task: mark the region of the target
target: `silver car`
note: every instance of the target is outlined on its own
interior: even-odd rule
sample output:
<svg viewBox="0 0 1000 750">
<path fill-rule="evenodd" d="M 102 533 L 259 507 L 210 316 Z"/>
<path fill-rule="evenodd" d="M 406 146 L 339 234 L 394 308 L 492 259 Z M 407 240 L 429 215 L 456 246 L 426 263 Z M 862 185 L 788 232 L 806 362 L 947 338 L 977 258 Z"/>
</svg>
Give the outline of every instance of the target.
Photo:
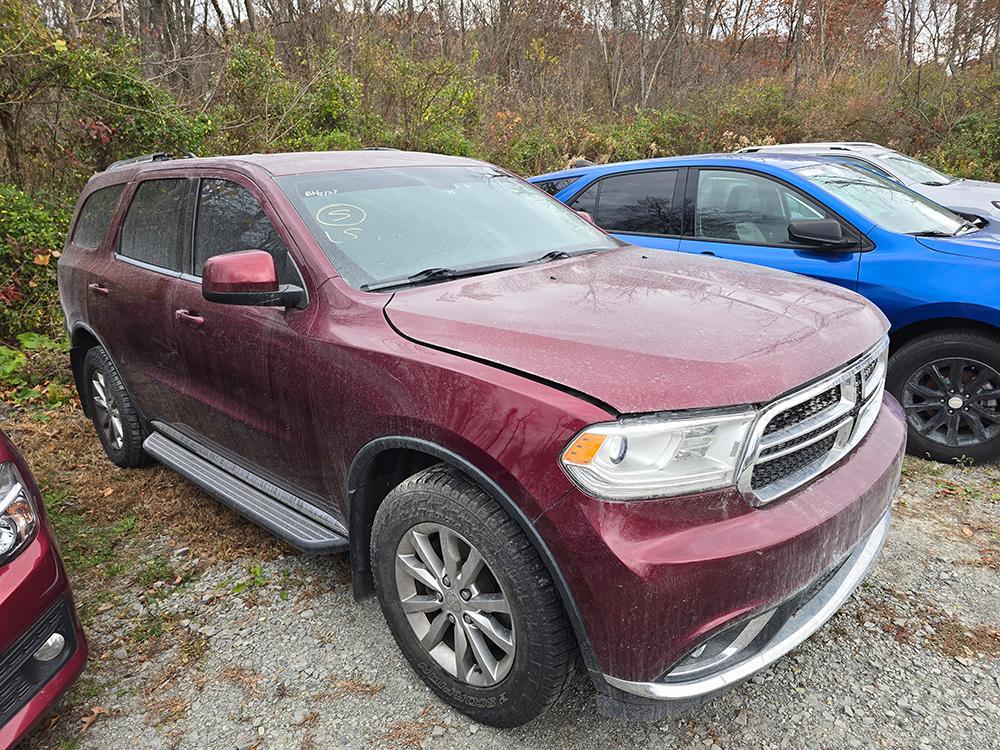
<svg viewBox="0 0 1000 750">
<path fill-rule="evenodd" d="M 914 158 L 874 143 L 862 142 L 820 142 L 754 146 L 741 149 L 736 153 L 785 152 L 806 154 L 858 165 L 867 168 L 957 212 L 979 216 L 991 220 L 1000 220 L 1000 183 L 958 178 L 945 174 Z"/>
</svg>

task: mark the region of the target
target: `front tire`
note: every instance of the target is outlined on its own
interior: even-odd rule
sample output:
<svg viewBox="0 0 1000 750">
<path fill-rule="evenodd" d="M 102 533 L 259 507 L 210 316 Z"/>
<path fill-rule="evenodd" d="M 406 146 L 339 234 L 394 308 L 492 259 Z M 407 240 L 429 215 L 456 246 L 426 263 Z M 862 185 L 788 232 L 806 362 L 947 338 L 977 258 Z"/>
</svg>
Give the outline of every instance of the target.
<svg viewBox="0 0 1000 750">
<path fill-rule="evenodd" d="M 107 352 L 97 345 L 86 353 L 83 364 L 85 395 L 93 423 L 104 450 L 111 461 L 122 468 L 133 468 L 143 466 L 151 461 L 141 445 L 145 436 L 142 419 Z"/>
<path fill-rule="evenodd" d="M 439 697 L 473 719 L 496 727 L 514 727 L 529 722 L 558 700 L 569 683 L 578 661 L 574 635 L 551 579 L 538 554 L 514 521 L 479 487 L 454 469 L 439 464 L 410 477 L 390 492 L 376 512 L 371 537 L 372 570 L 379 602 L 396 642 L 416 672 Z"/>
<path fill-rule="evenodd" d="M 976 462 L 995 461 L 1000 454 L 1000 337 L 971 330 L 950 330 L 922 336 L 900 347 L 889 360 L 886 387 L 903 406 L 908 426 L 908 453 L 943 462 L 970 460 Z"/>
</svg>

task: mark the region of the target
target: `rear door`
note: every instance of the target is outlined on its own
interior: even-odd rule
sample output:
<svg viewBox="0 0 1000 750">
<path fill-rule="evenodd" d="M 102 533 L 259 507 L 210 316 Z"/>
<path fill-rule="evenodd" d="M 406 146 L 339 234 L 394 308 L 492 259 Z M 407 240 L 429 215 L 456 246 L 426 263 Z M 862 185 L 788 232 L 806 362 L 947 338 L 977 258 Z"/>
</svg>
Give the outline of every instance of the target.
<svg viewBox="0 0 1000 750">
<path fill-rule="evenodd" d="M 128 207 L 115 239 L 114 252 L 107 254 L 91 268 L 88 283 L 87 306 L 88 318 L 98 337 L 107 348 L 131 394 L 147 418 L 175 420 L 182 406 L 181 395 L 184 389 L 185 372 L 174 334 L 173 299 L 186 254 L 190 228 L 191 180 L 184 178 L 159 178 L 151 176 L 134 184 L 125 194 Z"/>
<path fill-rule="evenodd" d="M 568 201 L 568 205 L 578 211 L 586 211 L 594 220 L 597 225 L 624 241 L 642 246 L 666 250 L 677 250 L 681 233 L 681 210 L 685 169 L 653 169 L 612 174 L 598 179 Z"/>
<path fill-rule="evenodd" d="M 253 249 L 266 251 L 273 256 L 280 283 L 305 286 L 297 266 L 288 250 L 292 240 L 258 187 L 245 176 L 215 171 L 202 176 L 198 189 L 191 265 L 179 281 L 174 306 L 176 312 L 175 329 L 189 378 L 187 393 L 189 405 L 178 426 L 200 440 L 231 454 L 277 483 L 317 493 L 322 489 L 306 392 L 301 386 L 300 367 L 304 366 L 305 339 L 314 310 L 220 304 L 203 299 L 200 278 L 205 261 L 216 255 Z"/>
<path fill-rule="evenodd" d="M 81 207 L 69 239 L 59 260 L 58 269 L 58 280 L 61 302 L 66 321 L 70 325 L 87 320 L 88 297 L 101 297 L 96 290 L 99 286 L 92 274 L 93 267 L 100 265 L 103 258 L 112 252 L 111 247 L 114 243 L 106 238 L 111 221 L 117 212 L 119 203 L 127 183 L 123 182 L 98 189 L 89 194 Z"/>
<path fill-rule="evenodd" d="M 687 211 L 685 235 L 680 244 L 681 251 L 703 254 L 791 271 L 854 289 L 857 285 L 861 252 L 829 251 L 798 245 L 788 238 L 788 224 L 797 221 L 831 218 L 841 221 L 845 235 L 864 239 L 857 231 L 817 201 L 793 187 L 770 177 L 750 170 L 702 168 L 690 170 L 687 187 Z"/>
</svg>

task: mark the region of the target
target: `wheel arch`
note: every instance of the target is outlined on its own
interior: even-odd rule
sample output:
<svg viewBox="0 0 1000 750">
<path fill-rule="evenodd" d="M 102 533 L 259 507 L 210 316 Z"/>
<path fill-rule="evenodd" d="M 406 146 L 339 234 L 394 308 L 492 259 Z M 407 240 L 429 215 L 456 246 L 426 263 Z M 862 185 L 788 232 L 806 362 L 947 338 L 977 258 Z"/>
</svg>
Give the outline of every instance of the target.
<svg viewBox="0 0 1000 750">
<path fill-rule="evenodd" d="M 996 325 L 977 318 L 952 316 L 944 316 L 923 319 L 911 322 L 898 328 L 894 328 L 890 333 L 890 354 L 895 353 L 899 348 L 912 341 L 923 336 L 947 330 L 964 329 L 1000 336 L 1000 325 Z"/>
<path fill-rule="evenodd" d="M 73 328 L 70 335 L 70 364 L 77 392 L 84 414 L 88 417 L 92 416 L 89 400 L 84 397 L 85 387 L 83 367 L 85 356 L 90 349 L 96 346 L 103 346 L 94 332 L 82 323 L 78 323 Z"/>
<path fill-rule="evenodd" d="M 592 676 L 601 674 L 598 664 L 575 599 L 552 553 L 525 512 L 496 481 L 473 463 L 451 449 L 422 438 L 402 436 L 386 436 L 371 441 L 360 449 L 351 464 L 347 478 L 350 558 L 353 591 L 356 599 L 368 598 L 375 592 L 371 575 L 369 546 L 372 521 L 379 506 L 390 490 L 408 476 L 437 463 L 444 463 L 459 471 L 484 490 L 517 524 L 538 553 L 555 585 L 558 594 L 572 625 L 582 657 Z"/>
</svg>

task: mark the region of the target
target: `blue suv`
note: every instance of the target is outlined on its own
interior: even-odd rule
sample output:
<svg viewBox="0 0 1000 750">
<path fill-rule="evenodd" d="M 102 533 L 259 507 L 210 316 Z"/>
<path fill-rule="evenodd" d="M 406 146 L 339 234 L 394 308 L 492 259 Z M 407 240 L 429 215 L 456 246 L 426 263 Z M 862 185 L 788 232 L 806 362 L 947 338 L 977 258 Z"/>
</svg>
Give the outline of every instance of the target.
<svg viewBox="0 0 1000 750">
<path fill-rule="evenodd" d="M 705 254 L 804 274 L 855 290 L 878 305 L 891 322 L 891 351 L 887 387 L 903 405 L 909 424 L 909 452 L 943 461 L 996 459 L 1000 453 L 1000 226 L 981 219 L 973 223 L 902 186 L 862 168 L 809 156 L 769 154 L 689 156 L 576 168 L 530 178 L 538 187 L 592 218 L 595 223 L 624 241 L 655 249 Z"/>
</svg>

